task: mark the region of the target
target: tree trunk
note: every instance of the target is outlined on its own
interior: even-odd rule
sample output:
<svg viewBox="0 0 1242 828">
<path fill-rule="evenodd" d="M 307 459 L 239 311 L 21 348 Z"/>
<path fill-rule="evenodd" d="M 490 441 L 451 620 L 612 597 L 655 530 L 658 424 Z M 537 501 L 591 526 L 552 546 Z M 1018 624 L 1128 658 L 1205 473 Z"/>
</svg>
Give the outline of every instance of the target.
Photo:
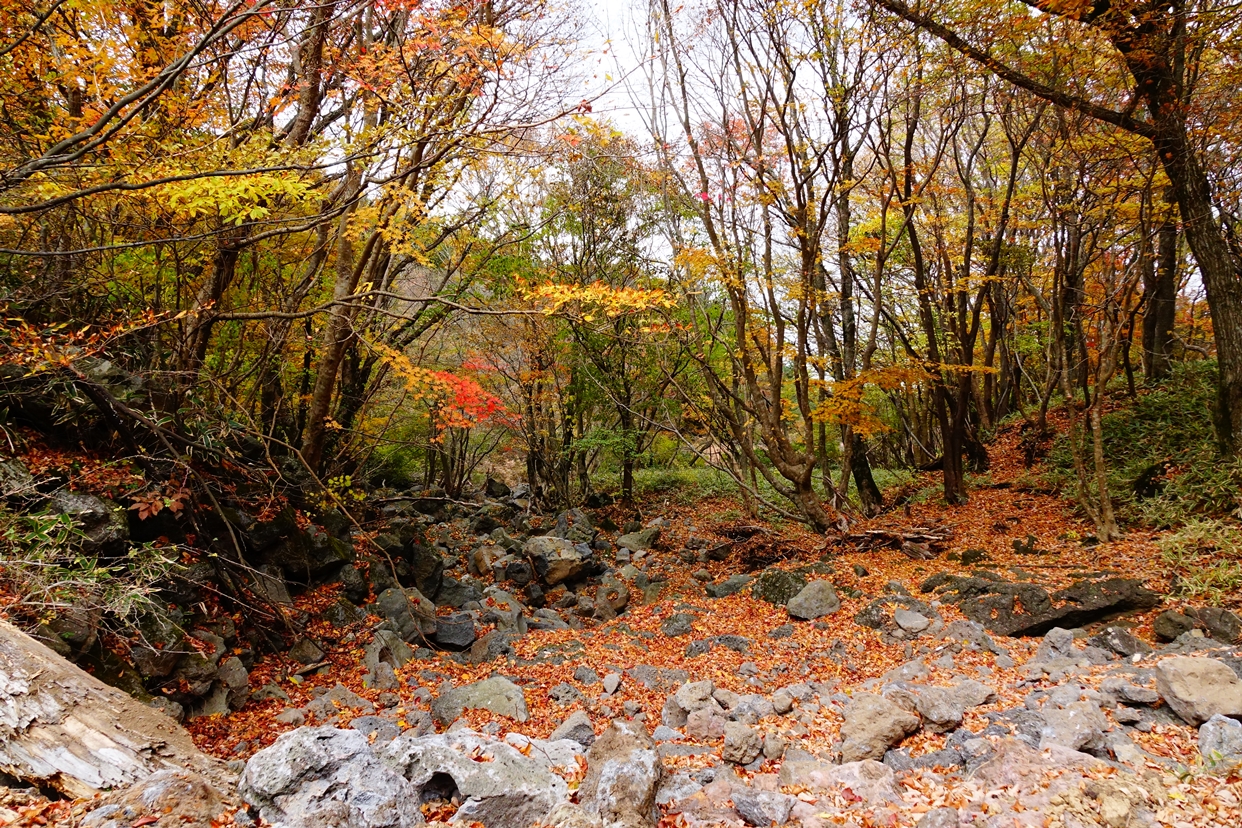
<svg viewBox="0 0 1242 828">
<path fill-rule="evenodd" d="M 1146 309 L 1143 319 L 1142 340 L 1144 373 L 1149 380 L 1157 380 L 1166 377 L 1171 369 L 1177 286 L 1177 223 L 1172 215 L 1165 217 L 1157 233 L 1157 255 L 1153 267 L 1144 269 L 1146 301 Z"/>
<path fill-rule="evenodd" d="M 169 717 L 86 673 L 8 623 L 0 620 L 0 770 L 23 781 L 73 797 L 90 797 L 103 790 L 132 784 L 162 769 L 189 769 L 204 776 L 217 790 L 231 789 L 233 781 L 221 762 L 198 751 L 187 732 Z"/>
<path fill-rule="evenodd" d="M 883 505 L 883 495 L 874 478 L 867 453 L 867 447 L 863 438 L 854 433 L 852 443 L 851 457 L 852 465 L 852 474 L 859 496 L 863 512 L 869 516 L 873 516 L 879 513 Z"/>
<path fill-rule="evenodd" d="M 306 428 L 301 449 L 302 454 L 308 466 L 316 472 L 320 471 L 327 431 L 327 422 L 341 361 L 347 345 L 353 334 L 352 322 L 358 311 L 348 304 L 338 304 L 331 309 L 320 356 L 319 364 L 309 404 Z M 352 240 L 349 235 L 349 219 L 352 211 L 345 211 L 340 220 L 337 244 L 336 278 L 333 299 L 340 302 L 355 292 L 362 270 L 361 264 L 356 266 Z M 351 171 L 349 193 L 355 193 L 361 183 L 359 172 Z M 372 249 L 377 239 L 378 231 L 374 231 L 368 242 L 363 256 Z"/>
<path fill-rule="evenodd" d="M 1114 42 L 1123 53 L 1145 97 L 1155 130 L 1153 142 L 1169 181 L 1183 225 L 1183 230 L 1203 280 L 1213 328 L 1219 369 L 1218 394 L 1215 422 L 1221 454 L 1236 455 L 1242 451 L 1242 255 L 1214 207 L 1210 181 L 1187 131 L 1184 108 L 1179 99 L 1181 85 L 1174 76 L 1174 68 L 1163 60 L 1150 61 L 1150 55 L 1125 49 L 1122 43 Z"/>
</svg>

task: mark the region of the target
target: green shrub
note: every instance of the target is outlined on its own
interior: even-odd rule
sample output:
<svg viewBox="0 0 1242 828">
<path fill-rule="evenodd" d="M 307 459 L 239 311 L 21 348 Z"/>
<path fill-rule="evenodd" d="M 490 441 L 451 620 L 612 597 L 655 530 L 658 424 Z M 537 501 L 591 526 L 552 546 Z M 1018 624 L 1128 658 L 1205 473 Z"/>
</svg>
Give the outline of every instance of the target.
<svg viewBox="0 0 1242 828">
<path fill-rule="evenodd" d="M 1194 517 L 1225 517 L 1239 508 L 1242 489 L 1242 461 L 1219 457 L 1211 414 L 1215 401 L 1217 372 L 1215 362 L 1203 361 L 1178 366 L 1167 380 L 1105 415 L 1102 420 L 1106 456 L 1109 466 L 1109 484 L 1120 520 L 1160 528 L 1175 527 Z M 1070 493 L 1074 471 L 1066 434 L 1057 438 L 1050 453 L 1048 482 Z"/>
<path fill-rule="evenodd" d="M 1192 597 L 1206 598 L 1218 602 L 1224 598 L 1236 598 L 1242 587 L 1242 529 L 1235 524 L 1213 519 L 1196 519 L 1160 539 L 1158 545 L 1164 562 L 1169 569 L 1177 593 Z"/>
<path fill-rule="evenodd" d="M 156 583 L 167 578 L 176 564 L 163 550 L 151 544 L 131 548 L 126 554 L 106 560 L 82 548 L 83 535 L 70 516 L 61 514 L 16 514 L 0 508 L 0 579 L 8 590 L 18 598 L 18 611 L 35 616 L 46 616 L 70 607 L 98 610 L 117 620 L 131 619 L 149 608 Z"/>
<path fill-rule="evenodd" d="M 367 474 L 368 483 L 376 487 L 390 487 L 398 489 L 414 489 L 420 482 L 425 461 L 421 452 L 405 446 L 393 446 L 378 448 L 368 465 Z"/>
</svg>

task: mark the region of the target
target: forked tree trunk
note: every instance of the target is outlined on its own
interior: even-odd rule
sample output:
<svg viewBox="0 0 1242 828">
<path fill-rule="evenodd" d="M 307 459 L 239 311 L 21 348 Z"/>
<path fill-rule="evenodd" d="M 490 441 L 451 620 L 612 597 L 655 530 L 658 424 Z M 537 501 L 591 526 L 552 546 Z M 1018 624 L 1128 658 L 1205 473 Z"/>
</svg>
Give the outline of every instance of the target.
<svg viewBox="0 0 1242 828">
<path fill-rule="evenodd" d="M 233 781 L 221 762 L 197 750 L 188 733 L 169 717 L 86 673 L 5 621 L 0 621 L 0 771 L 43 789 L 54 789 L 72 797 L 90 797 L 102 790 L 129 785 L 163 769 L 188 769 L 202 775 L 216 790 L 229 790 Z"/>
</svg>

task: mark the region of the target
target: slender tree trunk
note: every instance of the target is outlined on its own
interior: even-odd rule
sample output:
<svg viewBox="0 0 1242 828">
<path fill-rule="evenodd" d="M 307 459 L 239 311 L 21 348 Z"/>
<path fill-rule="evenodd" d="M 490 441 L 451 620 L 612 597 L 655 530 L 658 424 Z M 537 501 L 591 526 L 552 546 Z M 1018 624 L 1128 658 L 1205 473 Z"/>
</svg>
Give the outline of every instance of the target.
<svg viewBox="0 0 1242 828">
<path fill-rule="evenodd" d="M 307 425 L 300 451 L 307 464 L 317 472 L 321 467 L 326 436 L 327 422 L 340 365 L 346 346 L 353 335 L 352 322 L 357 310 L 346 304 L 337 304 L 330 311 L 307 415 Z M 354 293 L 363 268 L 356 265 L 354 246 L 348 231 L 351 211 L 346 211 L 340 221 L 337 244 L 336 279 L 333 298 L 339 301 Z M 357 172 L 351 172 L 354 181 L 348 191 L 355 192 L 360 184 Z M 374 233 L 368 241 L 368 246 L 376 244 L 378 234 Z"/>
<path fill-rule="evenodd" d="M 1176 304 L 1177 282 L 1177 257 L 1178 236 L 1176 218 L 1171 215 L 1166 215 L 1157 232 L 1157 254 L 1151 267 L 1144 267 L 1146 303 L 1142 329 L 1143 361 L 1144 373 L 1149 380 L 1159 380 L 1168 375 L 1172 365 L 1172 351 Z"/>
<path fill-rule="evenodd" d="M 1153 144 L 1168 178 L 1190 248 L 1203 280 L 1214 331 L 1219 374 L 1215 420 L 1220 451 L 1231 456 L 1242 453 L 1242 253 L 1226 219 L 1218 216 L 1213 202 L 1211 183 L 1187 128 L 1181 65 L 1185 62 L 1185 7 L 1178 3 L 1166 23 L 1168 31 L 1157 28 L 1151 32 L 1123 29 L 1112 38 L 1115 46 L 1122 53 L 1144 99 L 1154 127 Z"/>
<path fill-rule="evenodd" d="M 335 4 L 331 1 L 315 5 L 311 20 L 303 36 L 303 41 L 298 51 L 298 62 L 300 66 L 298 109 L 285 140 L 295 146 L 302 146 L 308 139 L 322 100 L 321 72 L 323 65 L 323 57 L 328 27 L 327 22 Z"/>
</svg>

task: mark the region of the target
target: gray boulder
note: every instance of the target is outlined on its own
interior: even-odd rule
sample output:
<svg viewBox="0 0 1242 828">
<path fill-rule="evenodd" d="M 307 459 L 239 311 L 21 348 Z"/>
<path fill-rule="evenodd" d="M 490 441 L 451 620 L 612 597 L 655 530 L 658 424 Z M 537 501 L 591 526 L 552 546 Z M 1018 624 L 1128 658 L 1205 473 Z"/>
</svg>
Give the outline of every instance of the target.
<svg viewBox="0 0 1242 828">
<path fill-rule="evenodd" d="M 1137 686 L 1120 676 L 1107 676 L 1100 685 L 1101 691 L 1105 694 L 1105 698 L 1110 701 L 1116 700 L 1128 703 L 1149 706 L 1159 703 L 1160 697 L 1156 691 L 1146 687 Z"/>
<path fill-rule="evenodd" d="M 675 613 L 663 621 L 660 626 L 661 632 L 668 637 L 676 637 L 690 634 L 693 630 L 693 623 L 695 620 L 695 616 L 688 613 Z"/>
<path fill-rule="evenodd" d="M 375 634 L 371 643 L 367 645 L 364 651 L 364 664 L 368 672 L 375 673 L 378 663 L 383 662 L 394 668 L 401 667 L 414 658 L 414 650 L 392 630 L 379 629 Z"/>
<path fill-rule="evenodd" d="M 61 489 L 48 502 L 49 511 L 70 517 L 81 533 L 83 546 L 89 550 L 118 549 L 130 536 L 126 510 L 116 503 L 90 495 Z"/>
<path fill-rule="evenodd" d="M 144 678 L 164 678 L 173 672 L 185 651 L 185 635 L 181 625 L 183 621 L 182 613 L 169 608 L 167 604 L 157 597 L 152 597 L 149 602 L 149 610 L 141 616 L 138 622 L 138 628 L 142 635 L 139 642 L 132 645 L 131 654 L 135 667 Z"/>
<path fill-rule="evenodd" d="M 0 460 L 0 497 L 4 498 L 32 494 L 35 490 L 35 481 L 27 467 L 18 458 L 5 458 Z"/>
<path fill-rule="evenodd" d="M 761 719 L 775 714 L 774 706 L 772 702 L 762 696 L 755 694 L 749 694 L 740 697 L 737 702 L 730 710 L 730 716 L 737 721 L 752 725 L 758 723 Z"/>
<path fill-rule="evenodd" d="M 106 796 L 102 805 L 96 808 L 80 822 L 74 822 L 83 828 L 125 828 L 134 824 L 146 824 L 152 819 L 160 819 L 154 825 L 175 825 L 193 828 L 217 824 L 225 805 L 219 793 L 208 779 L 192 771 L 181 769 L 167 769 L 158 771 L 131 785 Z"/>
<path fill-rule="evenodd" d="M 559 514 L 554 527 L 549 534 L 553 537 L 565 539 L 573 543 L 590 543 L 594 540 L 597 533 L 589 515 L 581 509 L 575 508 Z"/>
<path fill-rule="evenodd" d="M 920 725 L 920 718 L 881 696 L 868 693 L 856 693 L 844 712 L 844 722 L 841 728 L 842 746 L 842 762 L 848 763 L 864 760 L 881 760 L 887 750 L 918 729 Z"/>
<path fill-rule="evenodd" d="M 585 711 L 577 710 L 551 733 L 548 741 L 569 740 L 575 742 L 585 747 L 590 747 L 596 739 L 593 725 L 590 718 Z"/>
<path fill-rule="evenodd" d="M 1151 653 L 1152 647 L 1140 639 L 1127 629 L 1115 626 L 1109 626 L 1087 640 L 1088 644 L 1113 652 L 1122 657 L 1128 657 L 1138 654 Z"/>
<path fill-rule="evenodd" d="M 797 801 L 794 797 L 781 793 L 738 788 L 734 790 L 731 797 L 736 811 L 748 825 L 764 828 L 773 825 L 783 825 L 789 821 L 790 814 Z"/>
<path fill-rule="evenodd" d="M 217 675 L 217 680 L 226 693 L 228 706 L 232 710 L 238 710 L 249 699 L 249 675 L 239 657 L 233 656 L 221 662 Z"/>
<path fill-rule="evenodd" d="M 416 590 L 393 587 L 385 590 L 377 597 L 375 608 L 377 614 L 386 619 L 388 625 L 404 642 L 421 643 L 436 632 L 436 607 Z"/>
<path fill-rule="evenodd" d="M 1047 706 L 1043 709 L 1044 726 L 1041 730 L 1039 747 L 1043 749 L 1051 745 L 1058 745 L 1073 750 L 1090 752 L 1100 750 L 1103 746 L 1104 733 L 1109 727 L 1108 721 L 1098 707 L 1090 701 L 1077 701 L 1069 704 L 1062 708 Z"/>
<path fill-rule="evenodd" d="M 834 613 L 840 609 L 841 603 L 831 583 L 823 580 L 817 580 L 808 584 L 786 603 L 786 609 L 792 617 L 803 620 L 813 620 Z"/>
<path fill-rule="evenodd" d="M 753 728 L 739 722 L 727 722 L 724 726 L 724 744 L 722 750 L 722 757 L 725 761 L 741 765 L 749 764 L 761 755 L 763 747 L 763 739 L 761 734 Z"/>
<path fill-rule="evenodd" d="M 462 803 L 453 820 L 464 823 L 479 822 L 491 828 L 526 828 L 541 821 L 558 804 L 568 798 L 568 786 L 564 780 L 514 747 L 467 730 L 417 737 L 403 735 L 383 747 L 379 757 L 415 790 L 415 802 L 458 797 Z"/>
<path fill-rule="evenodd" d="M 462 581 L 449 577 L 445 577 L 442 582 L 436 598 L 440 605 L 459 609 L 465 604 L 472 601 L 482 602 L 484 597 L 482 591 L 472 582 Z"/>
<path fill-rule="evenodd" d="M 256 753 L 247 763 L 239 783 L 239 793 L 245 802 L 257 809 L 265 823 L 292 828 L 409 828 L 423 823 L 418 792 L 404 777 L 376 757 L 365 735 L 358 731 L 324 727 L 300 728 L 281 735 L 273 745 Z"/>
<path fill-rule="evenodd" d="M 353 719 L 349 723 L 349 727 L 362 733 L 373 743 L 379 745 L 391 741 L 400 735 L 401 729 L 394 721 L 380 716 L 361 716 Z"/>
<path fill-rule="evenodd" d="M 658 816 L 655 799 L 665 770 L 650 737 L 640 724 L 630 721 L 615 721 L 595 742 L 587 753 L 588 770 L 578 790 L 579 800 L 585 813 L 601 820 L 603 828 L 645 828 L 656 823 Z"/>
<path fill-rule="evenodd" d="M 738 593 L 754 581 L 753 576 L 742 574 L 735 574 L 721 582 L 707 585 L 705 591 L 708 597 L 716 599 L 727 597 Z"/>
<path fill-rule="evenodd" d="M 1060 627 L 1056 627 L 1046 632 L 1033 660 L 1039 662 L 1048 662 L 1060 659 L 1078 659 L 1079 653 L 1075 645 L 1073 633 L 1069 630 Z"/>
<path fill-rule="evenodd" d="M 570 739 L 552 739 L 544 740 L 536 739 L 511 731 L 504 738 L 505 742 L 542 767 L 562 777 L 575 772 L 582 766 L 580 760 L 585 761 L 586 748 L 577 742 Z"/>
<path fill-rule="evenodd" d="M 482 709 L 523 722 L 530 718 L 522 689 L 504 677 L 494 676 L 482 681 L 450 689 L 442 694 L 431 703 L 431 712 L 436 721 L 442 725 L 447 725 L 458 719 L 466 709 Z"/>
<path fill-rule="evenodd" d="M 619 547 L 623 547 L 635 552 L 651 550 L 659 540 L 661 533 L 660 527 L 654 526 L 619 536 L 616 542 Z"/>
<path fill-rule="evenodd" d="M 953 688 L 941 687 L 927 687 L 920 689 L 915 699 L 917 710 L 924 720 L 924 727 L 931 732 L 942 733 L 956 729 L 962 722 L 966 708 L 966 699 Z"/>
<path fill-rule="evenodd" d="M 490 599 L 487 612 L 483 618 L 484 622 L 496 624 L 496 632 L 516 634 L 520 636 L 526 634 L 528 630 L 528 623 L 524 612 L 525 608 L 515 596 L 493 586 L 485 589 L 485 597 Z"/>
<path fill-rule="evenodd" d="M 1242 722 L 1216 713 L 1199 728 L 1199 747 L 1201 755 L 1208 761 L 1223 761 L 1230 764 L 1242 761 Z"/>
<path fill-rule="evenodd" d="M 786 605 L 789 601 L 800 593 L 807 584 L 806 577 L 798 573 L 777 569 L 769 569 L 763 571 L 756 580 L 752 588 L 752 594 L 757 598 L 778 605 Z"/>
<path fill-rule="evenodd" d="M 337 683 L 334 687 L 307 704 L 305 710 L 321 719 L 325 719 L 336 715 L 338 710 L 343 709 L 361 711 L 365 714 L 373 714 L 375 711 L 374 704 L 350 690 L 342 684 Z"/>
<path fill-rule="evenodd" d="M 444 616 L 437 616 L 436 621 L 436 628 L 434 637 L 437 644 L 450 650 L 462 650 L 467 648 L 477 639 L 477 634 L 474 619 L 469 612 L 459 612 Z"/>
<path fill-rule="evenodd" d="M 1171 709 L 1191 725 L 1197 726 L 1219 714 L 1233 718 L 1242 718 L 1242 682 L 1227 665 L 1217 660 L 1204 657 L 1174 657 L 1162 660 L 1156 668 L 1157 688 Z"/>
<path fill-rule="evenodd" d="M 723 709 L 713 696 L 715 688 L 711 680 L 684 683 L 675 693 L 666 700 L 662 713 L 662 724 L 672 728 L 680 728 L 686 725 L 690 714 L 700 710 L 707 710 L 712 713 L 721 714 Z"/>
<path fill-rule="evenodd" d="M 1197 622 L 1207 633 L 1213 639 L 1229 644 L 1242 642 L 1242 619 L 1234 613 L 1226 609 L 1215 607 L 1201 607 L 1188 610 L 1187 614 Z"/>
<path fill-rule="evenodd" d="M 895 610 L 893 615 L 894 621 L 899 628 L 906 632 L 915 634 L 925 631 L 930 625 L 930 620 L 921 613 L 899 608 Z"/>
<path fill-rule="evenodd" d="M 444 576 L 445 561 L 435 549 L 411 542 L 405 545 L 402 551 L 403 562 L 408 569 L 408 576 L 421 594 L 430 597 L 436 596 L 441 588 Z"/>
<path fill-rule="evenodd" d="M 1183 613 L 1173 610 L 1168 610 L 1158 615 L 1153 622 L 1153 632 L 1159 641 L 1169 642 L 1173 641 L 1183 634 L 1195 628 L 1195 620 Z"/>
<path fill-rule="evenodd" d="M 1070 628 L 1078 627 L 1133 611 L 1151 609 L 1160 603 L 1160 596 L 1135 579 L 1109 577 L 1076 581 L 1052 594 L 1036 584 L 1024 581 L 1012 582 L 995 577 L 970 577 L 937 572 L 920 586 L 923 592 L 938 592 L 942 601 L 957 604 L 967 618 L 979 622 L 992 633 L 1016 637 L 1042 635 L 1055 627 Z"/>
<path fill-rule="evenodd" d="M 576 580 L 586 574 L 587 564 L 586 556 L 570 541 L 562 538 L 548 537 L 534 537 L 526 541 L 523 548 L 523 553 L 530 561 L 538 577 L 551 586 L 570 580 Z"/>
<path fill-rule="evenodd" d="M 290 649 L 288 654 L 291 659 L 301 664 L 306 665 L 317 663 L 323 659 L 325 655 L 324 651 L 312 640 L 308 638 L 300 638 Z"/>
</svg>

